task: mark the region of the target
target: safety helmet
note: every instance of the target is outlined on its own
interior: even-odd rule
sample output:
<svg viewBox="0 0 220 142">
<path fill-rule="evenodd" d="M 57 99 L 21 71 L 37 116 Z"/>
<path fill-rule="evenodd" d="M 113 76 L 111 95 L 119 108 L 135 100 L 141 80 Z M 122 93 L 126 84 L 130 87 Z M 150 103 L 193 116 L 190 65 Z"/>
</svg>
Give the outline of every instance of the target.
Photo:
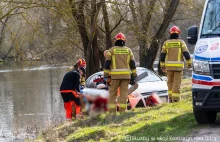
<svg viewBox="0 0 220 142">
<path fill-rule="evenodd" d="M 125 43 L 126 39 L 124 35 L 125 34 L 119 33 L 115 36 L 114 40 L 115 38 L 115 41 L 119 40 L 123 40 Z"/>
<path fill-rule="evenodd" d="M 86 68 L 86 63 L 85 59 L 82 58 L 78 60 L 76 64 L 77 64 L 78 67 L 81 67 Z"/>
<path fill-rule="evenodd" d="M 180 30 L 177 26 L 173 26 L 170 30 L 170 34 L 171 34 L 175 33 L 180 34 Z"/>
</svg>

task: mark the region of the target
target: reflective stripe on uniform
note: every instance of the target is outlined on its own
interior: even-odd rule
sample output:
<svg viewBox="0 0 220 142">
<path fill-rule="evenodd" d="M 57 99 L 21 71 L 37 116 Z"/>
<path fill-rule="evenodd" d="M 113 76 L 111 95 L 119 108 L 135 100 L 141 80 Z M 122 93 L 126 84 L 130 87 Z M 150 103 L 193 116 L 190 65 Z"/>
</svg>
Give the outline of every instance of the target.
<svg viewBox="0 0 220 142">
<path fill-rule="evenodd" d="M 179 48 L 178 53 L 178 61 L 180 61 L 182 55 L 181 48 Z"/>
<path fill-rule="evenodd" d="M 64 93 L 72 93 L 77 99 L 79 97 L 78 93 L 76 91 L 72 90 L 62 90 L 59 92 Z"/>
<path fill-rule="evenodd" d="M 168 90 L 168 94 L 172 94 L 172 90 Z"/>
<path fill-rule="evenodd" d="M 116 72 L 120 72 L 127 71 L 125 72 L 129 71 L 130 73 L 130 69 L 111 69 L 111 71 Z"/>
<path fill-rule="evenodd" d="M 127 56 L 127 63 L 129 69 L 130 67 L 130 56 Z"/>
<path fill-rule="evenodd" d="M 130 69 L 111 69 L 111 74 L 131 74 L 131 73 Z"/>
<path fill-rule="evenodd" d="M 126 49 L 123 48 L 119 48 L 121 49 L 114 49 L 114 54 L 129 54 L 129 50 L 125 48 Z"/>
<path fill-rule="evenodd" d="M 121 71 L 119 72 L 111 72 L 112 75 L 121 74 L 121 75 L 124 74 L 131 74 L 130 70 L 129 72 L 125 72 Z"/>
<path fill-rule="evenodd" d="M 112 63 L 113 67 L 111 68 L 116 69 L 116 62 L 115 55 L 112 55 L 112 59 L 113 65 Z"/>
<path fill-rule="evenodd" d="M 167 66 L 171 66 L 175 67 L 175 66 L 179 67 L 183 67 L 184 66 L 184 62 L 182 61 L 166 61 L 165 65 Z"/>
<path fill-rule="evenodd" d="M 166 44 L 166 48 L 180 48 L 180 42 L 167 42 Z"/>
<path fill-rule="evenodd" d="M 168 56 L 168 50 L 168 49 L 166 49 L 166 52 Z M 165 60 L 168 60 L 168 57 L 167 55 Z"/>
<path fill-rule="evenodd" d="M 180 61 L 166 61 L 165 65 L 168 66 L 174 66 L 175 68 L 175 66 L 179 67 L 183 67 L 184 66 L 184 62 Z"/>
<path fill-rule="evenodd" d="M 184 64 L 166 64 L 166 66 L 175 67 L 184 67 Z"/>
</svg>

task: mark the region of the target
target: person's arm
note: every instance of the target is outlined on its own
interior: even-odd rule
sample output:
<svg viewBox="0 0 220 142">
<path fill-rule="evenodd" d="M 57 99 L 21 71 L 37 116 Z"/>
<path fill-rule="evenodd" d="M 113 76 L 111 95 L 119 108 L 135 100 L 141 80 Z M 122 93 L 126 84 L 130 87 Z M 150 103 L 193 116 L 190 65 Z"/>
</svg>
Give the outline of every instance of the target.
<svg viewBox="0 0 220 142">
<path fill-rule="evenodd" d="M 111 67 L 111 62 L 112 54 L 110 49 L 107 53 L 107 54 L 104 66 L 104 76 L 105 78 L 109 76 L 110 71 Z"/>
<path fill-rule="evenodd" d="M 190 55 L 187 47 L 184 41 L 181 41 L 181 47 L 182 53 L 186 61 L 188 69 L 189 68 L 191 68 L 191 63 L 192 63 Z"/>
<path fill-rule="evenodd" d="M 162 47 L 162 50 L 160 56 L 160 66 L 163 71 L 165 70 L 165 61 L 167 52 L 166 49 L 166 45 L 165 47 L 166 43 L 164 43 Z"/>
<path fill-rule="evenodd" d="M 80 84 L 80 75 L 79 74 L 75 72 L 74 86 L 75 90 L 78 92 L 80 92 L 79 86 Z"/>
<path fill-rule="evenodd" d="M 136 65 L 134 58 L 133 52 L 130 50 L 130 55 L 129 53 L 130 57 L 130 69 L 133 77 L 136 77 L 137 76 Z"/>
</svg>

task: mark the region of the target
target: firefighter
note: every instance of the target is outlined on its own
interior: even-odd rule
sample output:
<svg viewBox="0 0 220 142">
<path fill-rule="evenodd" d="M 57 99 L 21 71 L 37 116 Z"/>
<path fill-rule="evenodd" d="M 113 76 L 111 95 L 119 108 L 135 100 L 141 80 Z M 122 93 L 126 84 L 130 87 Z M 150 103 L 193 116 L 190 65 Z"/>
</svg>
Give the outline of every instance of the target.
<svg viewBox="0 0 220 142">
<path fill-rule="evenodd" d="M 121 33 L 118 33 L 115 37 L 115 45 L 110 49 L 109 50 L 106 57 L 105 65 L 104 76 L 105 80 L 108 80 L 108 78 L 112 78 L 111 79 L 109 90 L 109 110 L 110 114 L 111 112 L 115 113 L 116 111 L 116 104 L 117 90 L 119 86 L 120 88 L 120 95 L 117 100 L 119 104 L 120 104 L 119 109 L 120 112 L 124 112 L 126 109 L 127 98 L 128 92 L 128 88 L 129 80 L 131 85 L 135 84 L 136 71 L 136 67 L 133 54 L 130 48 L 126 47 L 125 44 L 126 40 L 125 36 Z"/>
<path fill-rule="evenodd" d="M 109 50 L 105 50 L 103 53 L 103 54 L 106 59 L 107 55 L 107 54 Z"/>
<path fill-rule="evenodd" d="M 72 106 L 74 105 L 75 108 L 76 118 L 78 118 L 82 116 L 81 113 L 80 93 L 80 87 L 79 89 L 80 83 L 80 76 L 83 76 L 85 73 L 85 68 L 81 67 L 78 67 L 77 70 L 73 70 L 66 73 L 63 79 L 62 83 L 60 87 L 61 96 L 62 96 L 64 102 L 64 106 L 66 113 L 66 118 L 67 120 L 71 120 L 72 118 Z"/>
<path fill-rule="evenodd" d="M 77 67 L 82 67 L 86 69 L 86 63 L 85 59 L 82 58 L 78 59 L 79 60 L 75 63 L 74 63 L 73 67 L 68 68 L 67 71 L 77 70 L 79 68 Z M 80 84 L 81 86 L 85 86 L 85 75 L 84 75 L 82 76 L 81 76 L 80 80 Z"/>
<path fill-rule="evenodd" d="M 182 77 L 184 66 L 184 59 L 185 57 L 187 69 L 188 68 L 191 68 L 191 58 L 188 50 L 186 45 L 183 40 L 181 40 L 179 36 L 180 32 L 179 28 L 177 26 L 173 26 L 170 30 L 170 39 L 164 42 L 162 49 L 162 51 L 160 57 L 160 66 L 163 71 L 165 71 L 166 69 L 167 74 L 168 82 L 167 80 L 168 89 L 168 93 L 170 100 L 170 102 L 179 102 L 181 97 L 180 96 L 180 89 Z"/>
<path fill-rule="evenodd" d="M 74 66 L 75 69 L 79 68 L 77 67 L 82 67 L 86 69 L 86 63 L 85 59 L 82 58 L 78 59 L 78 60 Z M 81 76 L 80 83 L 81 86 L 85 86 L 85 74 Z"/>
</svg>

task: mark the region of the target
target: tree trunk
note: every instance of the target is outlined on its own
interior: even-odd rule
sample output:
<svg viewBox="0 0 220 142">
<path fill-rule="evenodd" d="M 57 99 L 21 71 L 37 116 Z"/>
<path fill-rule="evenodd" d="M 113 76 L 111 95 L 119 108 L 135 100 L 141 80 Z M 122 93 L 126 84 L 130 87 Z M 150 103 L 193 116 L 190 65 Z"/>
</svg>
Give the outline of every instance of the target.
<svg viewBox="0 0 220 142">
<path fill-rule="evenodd" d="M 134 4 L 134 0 L 130 0 L 130 7 L 132 15 L 134 26 L 135 28 L 136 26 L 137 33 L 141 33 L 138 37 L 138 41 L 140 49 L 139 52 L 139 58 L 140 66 L 145 66 L 146 64 L 146 57 L 148 49 L 146 46 L 147 42 L 148 35 L 147 37 L 148 30 L 150 23 L 152 15 L 156 2 L 155 0 L 150 0 L 148 6 L 148 10 L 145 16 L 144 13 L 144 5 L 143 0 L 138 0 L 139 6 L 139 15 L 145 17 L 141 20 L 141 24 L 140 27 L 138 23 L 137 14 L 135 12 Z"/>
<path fill-rule="evenodd" d="M 91 28 L 89 37 L 89 41 L 88 48 L 86 53 L 87 69 L 86 75 L 88 76 L 98 71 L 99 71 L 99 53 L 98 55 L 99 48 L 97 38 L 98 31 L 97 26 L 97 21 L 98 15 L 102 5 L 102 3 L 96 3 L 96 0 L 92 0 L 91 7 L 92 11 L 91 20 Z"/>
<path fill-rule="evenodd" d="M 87 65 L 86 75 L 89 76 L 99 70 L 99 53 L 98 55 L 99 48 L 97 38 L 97 20 L 98 16 L 101 6 L 102 3 L 96 3 L 96 0 L 92 0 L 91 3 L 91 11 L 92 11 L 91 15 L 90 19 L 91 18 L 90 32 L 89 35 L 86 28 L 85 17 L 84 12 L 85 0 L 78 1 L 77 3 L 73 0 L 69 0 L 69 3 L 72 9 L 72 14 L 75 19 L 76 20 L 79 31 L 83 45 L 84 49 L 84 54 L 86 59 Z M 77 4 L 78 6 L 78 7 L 76 6 Z"/>
<path fill-rule="evenodd" d="M 77 24 L 81 38 L 83 44 L 84 50 L 84 52 L 85 56 L 86 56 L 88 44 L 89 44 L 89 40 L 87 31 L 85 21 L 84 12 L 85 0 L 82 0 L 78 2 L 78 7 L 77 9 L 75 0 L 69 0 L 69 3 L 71 7 L 72 13 L 73 16 L 77 23 Z"/>
<path fill-rule="evenodd" d="M 159 48 L 159 41 L 163 36 L 170 23 L 175 12 L 179 3 L 179 0 L 172 0 L 169 6 L 169 8 L 166 13 L 162 23 L 159 29 L 153 38 L 152 42 L 151 43 L 150 47 L 147 53 L 146 59 L 147 63 L 146 61 L 146 67 L 149 69 L 153 70 L 153 64 L 156 58 L 157 53 Z"/>
<path fill-rule="evenodd" d="M 103 4 L 102 3 L 102 8 L 104 23 L 105 27 L 106 39 L 106 49 L 108 49 L 112 47 L 111 34 L 111 32 L 109 20 L 108 16 L 109 18 L 106 5 L 105 0 L 102 0 Z"/>
</svg>

